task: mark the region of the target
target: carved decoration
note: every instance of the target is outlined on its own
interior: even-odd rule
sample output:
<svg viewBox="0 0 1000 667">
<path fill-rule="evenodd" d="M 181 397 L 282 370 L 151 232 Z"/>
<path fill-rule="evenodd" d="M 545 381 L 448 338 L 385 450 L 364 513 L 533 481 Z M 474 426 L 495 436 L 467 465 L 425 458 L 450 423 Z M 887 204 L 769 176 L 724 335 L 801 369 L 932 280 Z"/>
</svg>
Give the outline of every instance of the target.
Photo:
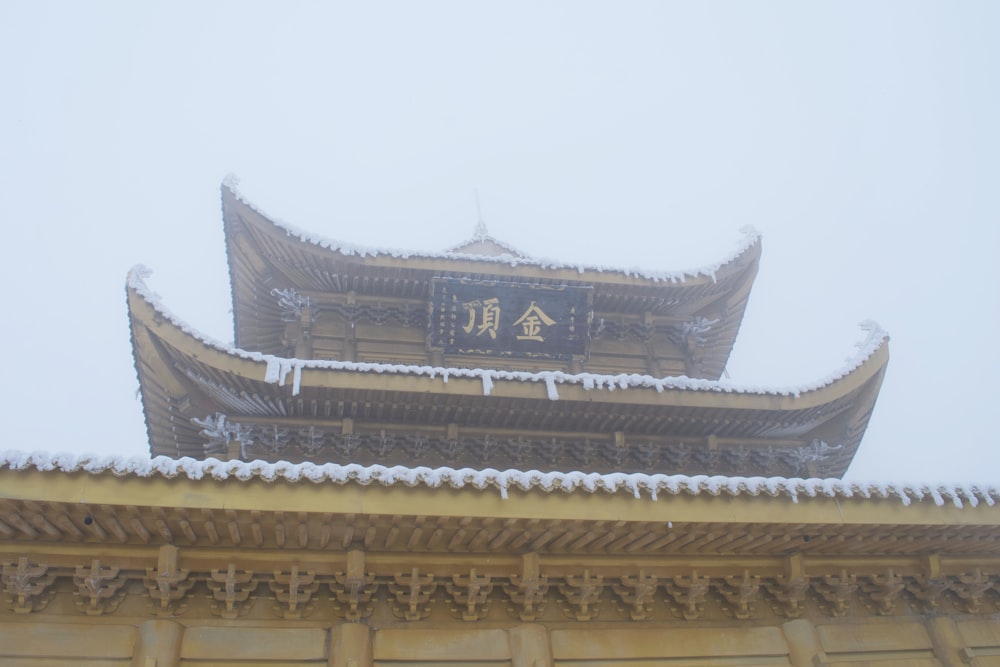
<svg viewBox="0 0 1000 667">
<path fill-rule="evenodd" d="M 257 577 L 237 569 L 235 550 L 222 547 L 185 550 L 184 570 L 178 566 L 178 548 L 169 544 L 159 547 L 156 568 L 139 569 L 151 555 L 149 547 L 130 547 L 100 560 L 69 561 L 66 549 L 41 564 L 10 550 L 0 556 L 0 584 L 14 613 L 64 613 L 75 608 L 91 616 L 119 613 L 128 592 L 146 589 L 156 616 L 173 616 L 184 612 L 187 596 L 197 582 L 205 582 L 209 600 L 191 608 L 235 620 L 250 609 L 263 580 L 277 617 L 293 620 L 318 612 L 326 623 L 335 614 L 353 623 L 375 616 L 382 622 L 391 611 L 408 622 L 427 618 L 433 608 L 471 622 L 487 619 L 498 598 L 514 617 L 529 622 L 542 618 L 552 600 L 572 619 L 587 621 L 597 618 L 604 596 L 614 603 L 607 622 L 650 620 L 662 597 L 673 614 L 685 620 L 756 619 L 762 597 L 783 617 L 830 615 L 857 618 L 909 613 L 899 607 L 902 598 L 919 614 L 996 614 L 1000 608 L 1000 560 L 937 555 L 909 556 L 808 555 L 798 551 L 781 559 L 759 556 L 749 561 L 739 555 L 702 558 L 686 555 L 642 560 L 644 569 L 636 570 L 629 556 L 604 555 L 590 570 L 585 556 L 568 558 L 555 551 L 614 549 L 616 543 L 637 538 L 613 520 L 602 521 L 589 533 L 540 519 L 518 525 L 515 519 L 486 519 L 477 524 L 467 516 L 451 524 L 467 534 L 457 538 L 443 518 L 364 515 L 311 515 L 287 512 L 278 516 L 290 548 L 298 545 L 294 565 Z M 261 514 L 251 517 L 234 512 L 162 514 L 154 511 L 142 519 L 154 536 L 158 516 L 178 538 L 184 539 L 176 523 L 179 515 L 200 532 L 215 524 L 219 532 L 239 529 L 248 548 L 258 541 L 255 530 L 270 535 L 275 526 Z M 554 552 L 544 555 L 532 552 L 521 555 L 520 571 L 511 574 L 510 554 L 541 545 Z M 681 523 L 676 531 L 683 539 L 716 540 L 718 532 L 695 533 Z M 317 592 L 326 585 L 332 593 L 332 606 L 319 607 Z M 712 574 L 677 568 L 709 562 Z M 466 555 L 444 552 L 458 542 L 469 545 Z M 438 585 L 447 590 L 446 605 L 434 605 Z M 771 532 L 753 536 L 752 546 L 766 544 Z M 327 551 L 304 551 L 302 545 L 328 545 Z M 404 547 L 411 549 L 408 557 L 387 550 Z M 381 584 L 388 584 L 389 596 L 377 597 Z M 340 573 L 330 565 L 347 556 Z M 75 521 L 90 515 L 77 511 Z"/>
<path fill-rule="evenodd" d="M 149 568 L 143 582 L 153 603 L 153 613 L 158 616 L 175 616 L 184 612 L 187 606 L 183 599 L 193 586 L 195 581 L 189 578 L 190 571 L 186 570 L 179 570 L 160 572 L 153 568 Z"/>
<path fill-rule="evenodd" d="M 936 610 L 939 606 L 945 593 L 950 589 L 950 584 L 945 578 L 922 575 L 918 575 L 906 582 L 906 591 L 913 597 L 915 604 L 920 611 L 929 612 Z"/>
<path fill-rule="evenodd" d="M 813 589 L 829 606 L 830 613 L 835 617 L 845 616 L 849 612 L 850 602 L 854 593 L 858 588 L 855 575 L 849 575 L 845 570 L 838 575 L 824 575 L 822 580 L 814 581 Z"/>
<path fill-rule="evenodd" d="M 270 589 L 275 593 L 277 603 L 274 607 L 275 614 L 286 619 L 298 619 L 310 614 L 314 607 L 313 594 L 318 590 L 320 583 L 316 581 L 314 572 L 300 573 L 298 566 L 293 566 L 289 575 L 279 571 L 274 571 L 274 580 L 269 582 Z"/>
<path fill-rule="evenodd" d="M 374 609 L 371 603 L 373 595 L 377 589 L 374 574 L 366 574 L 362 576 L 352 576 L 342 573 L 334 574 L 335 581 L 328 584 L 338 604 L 337 608 L 347 621 L 356 622 L 369 617 Z"/>
<path fill-rule="evenodd" d="M 278 304 L 282 311 L 281 318 L 283 322 L 294 322 L 301 319 L 304 309 L 308 309 L 310 304 L 310 300 L 308 296 L 302 296 L 293 288 L 282 289 L 274 288 L 270 293 L 278 302 Z"/>
<path fill-rule="evenodd" d="M 707 468 L 718 470 L 720 474 L 740 474 L 749 470 L 792 476 L 812 466 L 819 470 L 833 460 L 842 446 L 816 441 L 798 447 L 766 448 L 761 442 L 729 443 L 709 448 L 662 438 L 634 438 L 622 443 L 596 436 L 584 442 L 548 436 L 532 438 L 530 433 L 504 439 L 475 433 L 458 438 L 432 432 L 397 435 L 378 429 L 340 433 L 332 428 L 280 423 L 245 423 L 217 413 L 191 421 L 199 426 L 206 454 L 222 456 L 238 443 L 243 459 L 261 458 L 267 460 L 316 461 L 349 459 L 363 464 L 408 465 L 415 461 L 430 465 L 463 465 L 500 468 L 562 465 L 597 470 L 644 470 L 668 468 L 679 473 L 695 474 Z"/>
<path fill-rule="evenodd" d="M 591 620 L 599 614 L 600 609 L 599 602 L 604 589 L 603 576 L 598 575 L 592 576 L 589 570 L 584 570 L 584 574 L 580 576 L 566 575 L 564 583 L 558 584 L 558 589 L 568 603 L 568 607 L 564 610 L 568 616 L 580 621 L 586 621 Z"/>
<path fill-rule="evenodd" d="M 4 587 L 4 591 L 9 595 L 13 611 L 18 614 L 24 614 L 40 611 L 45 608 L 54 595 L 53 591 L 49 590 L 57 577 L 48 573 L 47 563 L 32 564 L 27 557 L 20 557 L 16 564 L 12 562 L 4 562 L 0 576 Z"/>
<path fill-rule="evenodd" d="M 114 612 L 125 597 L 125 593 L 122 589 L 127 580 L 127 576 L 119 574 L 121 568 L 115 567 L 102 568 L 100 560 L 95 559 L 89 568 L 82 566 L 77 567 L 73 579 L 75 585 L 78 589 L 74 592 L 77 608 L 82 612 L 92 617 Z"/>
<path fill-rule="evenodd" d="M 764 587 L 777 603 L 773 610 L 780 615 L 790 619 L 798 618 L 804 611 L 803 603 L 809 588 L 809 580 L 803 576 L 792 576 L 778 575 L 773 582 L 765 583 Z"/>
<path fill-rule="evenodd" d="M 489 575 L 477 575 L 476 569 L 472 568 L 468 576 L 454 575 L 451 582 L 444 584 L 456 607 L 451 609 L 465 621 L 474 621 L 482 619 L 489 613 L 489 596 L 494 586 Z"/>
<path fill-rule="evenodd" d="M 234 619 L 247 613 L 252 605 L 251 593 L 257 588 L 259 582 L 254 580 L 252 571 L 236 572 L 235 564 L 230 563 L 225 574 L 219 570 L 212 570 L 209 578 L 206 582 L 212 594 L 210 606 L 212 613 L 228 619 Z"/>
<path fill-rule="evenodd" d="M 399 306 L 392 306 L 381 304 L 351 304 L 347 305 L 331 304 L 324 304 L 316 309 L 315 319 L 328 313 L 344 319 L 351 324 L 370 323 L 382 326 L 396 326 L 408 328 L 420 327 L 424 329 L 427 325 L 427 308 L 407 305 Z"/>
<path fill-rule="evenodd" d="M 365 573 L 365 558 L 363 552 L 357 549 L 348 551 L 346 572 L 339 572 L 334 575 L 334 581 L 328 583 L 335 600 L 334 609 L 348 621 L 356 622 L 364 619 L 371 615 L 373 608 L 371 601 L 378 586 L 375 580 L 375 573 Z M 349 535 L 345 534 L 345 546 L 349 539 Z"/>
<path fill-rule="evenodd" d="M 622 576 L 619 583 L 612 584 L 612 589 L 619 599 L 632 620 L 646 620 L 650 618 L 657 588 L 658 578 L 652 575 L 648 575 L 641 569 L 636 577 Z"/>
<path fill-rule="evenodd" d="M 993 587 L 993 583 L 989 577 L 985 575 L 980 568 L 976 568 L 971 574 L 962 574 L 952 578 L 950 589 L 959 601 L 959 607 L 968 613 L 978 613 L 982 611 L 982 602 L 984 594 Z"/>
<path fill-rule="evenodd" d="M 687 620 L 694 620 L 699 619 L 703 611 L 709 584 L 709 577 L 699 577 L 695 569 L 690 577 L 676 576 L 665 584 L 666 591 L 676 604 L 680 615 Z"/>
<path fill-rule="evenodd" d="M 872 604 L 867 606 L 880 615 L 890 615 L 895 609 L 896 601 L 901 593 L 906 589 L 906 584 L 901 576 L 897 575 L 893 569 L 889 568 L 885 575 L 872 575 L 860 584 L 862 591 L 868 596 Z"/>
<path fill-rule="evenodd" d="M 418 568 L 414 567 L 409 575 L 397 573 L 389 584 L 389 590 L 395 599 L 390 601 L 393 612 L 396 616 L 408 621 L 415 621 L 427 617 L 430 613 L 433 600 L 432 595 L 436 588 L 433 575 L 420 576 Z"/>
<path fill-rule="evenodd" d="M 760 586 L 760 577 L 750 575 L 748 570 L 744 570 L 742 577 L 730 576 L 725 576 L 722 583 L 717 586 L 718 591 L 725 599 L 729 606 L 728 610 L 735 619 L 744 620 L 751 618 L 755 610 L 755 602 L 759 594 Z"/>
<path fill-rule="evenodd" d="M 545 595 L 547 594 L 549 585 L 546 577 L 542 576 L 535 578 L 524 578 L 518 575 L 511 575 L 509 584 L 504 586 L 504 591 L 509 597 L 514 606 L 515 614 L 519 619 L 526 622 L 536 620 L 544 610 Z"/>
<path fill-rule="evenodd" d="M 509 611 L 519 619 L 526 622 L 535 620 L 543 613 L 545 598 L 549 588 L 547 577 L 540 574 L 539 569 L 539 559 L 537 553 L 529 553 L 522 556 L 522 574 L 510 574 L 508 583 L 503 587 L 512 604 Z"/>
</svg>

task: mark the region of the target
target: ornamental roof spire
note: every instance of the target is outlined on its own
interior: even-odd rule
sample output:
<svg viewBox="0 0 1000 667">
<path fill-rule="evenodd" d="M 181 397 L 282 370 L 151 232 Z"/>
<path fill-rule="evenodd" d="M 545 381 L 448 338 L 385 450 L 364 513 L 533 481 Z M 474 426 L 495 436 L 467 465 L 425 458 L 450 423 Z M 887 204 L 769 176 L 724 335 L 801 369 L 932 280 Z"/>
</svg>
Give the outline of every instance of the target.
<svg viewBox="0 0 1000 667">
<path fill-rule="evenodd" d="M 527 259 L 526 255 L 512 246 L 493 237 L 489 233 L 485 222 L 483 218 L 478 189 L 474 189 L 477 213 L 477 219 L 472 238 L 449 249 L 445 252 L 493 257 L 504 256 L 510 256 L 521 259 Z"/>
<path fill-rule="evenodd" d="M 490 238 L 482 213 L 481 204 L 479 196 L 478 189 L 474 189 L 477 212 L 477 223 L 474 230 L 473 239 L 477 241 L 484 241 Z"/>
</svg>

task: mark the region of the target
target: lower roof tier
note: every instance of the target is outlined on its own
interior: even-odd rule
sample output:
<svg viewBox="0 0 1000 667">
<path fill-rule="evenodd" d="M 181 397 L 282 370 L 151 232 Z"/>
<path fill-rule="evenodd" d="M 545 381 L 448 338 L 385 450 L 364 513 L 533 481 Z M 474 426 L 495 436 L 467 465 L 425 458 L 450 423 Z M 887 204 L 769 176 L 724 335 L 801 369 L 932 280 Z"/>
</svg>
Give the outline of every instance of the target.
<svg viewBox="0 0 1000 667">
<path fill-rule="evenodd" d="M 636 375 L 603 375 L 445 368 L 288 359 L 236 349 L 210 341 L 169 315 L 134 274 L 129 283 L 128 296 L 134 350 L 152 455 L 397 465 L 466 466 L 477 468 L 642 472 L 653 473 L 840 477 L 848 468 L 868 423 L 888 360 L 887 337 L 875 327 L 854 363 L 814 385 L 779 391 L 741 388 L 724 382 Z"/>
</svg>

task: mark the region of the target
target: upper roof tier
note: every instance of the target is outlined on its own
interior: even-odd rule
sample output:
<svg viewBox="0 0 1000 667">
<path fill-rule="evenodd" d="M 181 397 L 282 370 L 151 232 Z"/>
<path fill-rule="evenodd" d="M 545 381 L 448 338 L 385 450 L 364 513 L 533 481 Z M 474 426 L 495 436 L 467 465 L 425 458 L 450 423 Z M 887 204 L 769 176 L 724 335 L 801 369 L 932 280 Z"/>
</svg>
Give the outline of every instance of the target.
<svg viewBox="0 0 1000 667">
<path fill-rule="evenodd" d="M 627 373 L 719 379 L 729 358 L 758 268 L 761 246 L 759 235 L 749 229 L 735 254 L 718 264 L 691 271 L 653 273 L 560 264 L 532 259 L 489 235 L 482 225 L 472 239 L 438 255 L 356 247 L 320 238 L 275 221 L 246 201 L 228 182 L 222 186 L 224 225 L 231 279 L 236 347 L 289 357 L 456 367 L 484 367 L 526 371 L 561 370 L 570 372 Z M 440 323 L 468 317 L 468 326 L 477 315 L 467 308 L 499 292 L 549 311 L 542 297 L 557 290 L 573 295 L 552 308 L 565 308 L 574 344 L 543 352 L 529 350 L 525 342 L 504 348 L 480 333 L 474 344 L 449 343 L 432 331 Z M 456 297 L 449 287 L 456 281 L 479 286 L 481 296 L 466 288 Z M 453 303 L 445 315 L 443 298 L 451 297 Z M 512 323 L 522 311 L 506 310 Z"/>
<path fill-rule="evenodd" d="M 810 385 L 775 391 L 741 387 L 725 382 L 632 374 L 607 375 L 553 371 L 532 372 L 285 358 L 237 349 L 205 338 L 169 314 L 146 288 L 138 272 L 132 272 L 127 291 L 134 351 L 152 454 L 203 458 L 210 455 L 279 460 L 419 466 L 462 465 L 478 468 L 567 470 L 839 477 L 846 471 L 867 425 L 888 360 L 887 336 L 873 326 L 856 359 L 830 376 Z"/>
</svg>

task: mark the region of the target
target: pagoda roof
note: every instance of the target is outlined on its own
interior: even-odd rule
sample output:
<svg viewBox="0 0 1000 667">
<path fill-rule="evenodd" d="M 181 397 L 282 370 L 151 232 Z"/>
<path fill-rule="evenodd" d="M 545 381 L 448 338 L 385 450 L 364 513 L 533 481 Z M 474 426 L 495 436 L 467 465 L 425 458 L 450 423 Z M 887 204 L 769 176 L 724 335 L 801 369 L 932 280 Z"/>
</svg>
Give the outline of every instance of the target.
<svg viewBox="0 0 1000 667">
<path fill-rule="evenodd" d="M 635 558 L 729 554 L 755 558 L 752 566 L 766 570 L 779 565 L 760 558 L 803 557 L 816 577 L 836 558 L 835 569 L 860 563 L 843 558 L 892 557 L 894 567 L 919 570 L 928 553 L 956 558 L 999 554 L 1000 490 L 990 485 L 914 485 L 815 479 L 697 477 L 654 475 L 591 475 L 509 471 L 300 464 L 157 458 L 151 460 L 9 451 L 0 453 L 0 476 L 5 498 L 0 533 L 8 543 L 78 541 L 116 546 L 169 544 L 183 536 L 189 546 L 248 548 L 251 538 L 262 548 L 282 548 L 284 534 L 298 534 L 303 551 L 320 550 L 328 560 L 357 536 L 387 552 L 432 553 L 435 544 L 448 544 L 448 555 L 483 553 L 502 559 L 526 543 L 543 556 L 574 555 Z"/>
<path fill-rule="evenodd" d="M 221 188 L 227 254 L 230 270 L 236 347 L 277 354 L 285 327 L 280 303 L 272 295 L 272 290 L 292 289 L 311 296 L 352 292 L 377 298 L 427 300 L 432 278 L 442 277 L 544 284 L 584 285 L 593 287 L 593 311 L 635 316 L 646 314 L 684 318 L 708 317 L 714 323 L 701 342 L 705 377 L 720 378 L 733 346 L 758 268 L 761 250 L 760 234 L 748 227 L 735 252 L 717 263 L 693 269 L 676 271 L 654 271 L 568 264 L 530 257 L 489 235 L 482 224 L 470 240 L 441 253 L 426 253 L 365 247 L 343 243 L 308 233 L 267 215 L 242 196 L 228 179 Z"/>
<path fill-rule="evenodd" d="M 759 454 L 777 455 L 786 470 L 836 477 L 845 473 L 867 425 L 888 359 L 887 335 L 872 324 L 855 360 L 820 381 L 796 387 L 767 389 L 682 377 L 656 378 L 644 375 L 594 375 L 550 371 L 534 373 L 494 370 L 292 359 L 238 349 L 208 339 L 167 312 L 145 286 L 140 271 L 131 272 L 127 291 L 135 356 L 152 454 L 205 457 L 209 421 L 223 416 L 231 423 L 261 429 L 341 428 L 343 435 L 353 437 L 354 424 L 379 430 L 382 439 L 418 429 L 445 429 L 447 425 L 476 438 L 517 438 L 526 433 L 560 435 L 576 442 L 613 437 L 612 451 L 624 452 L 631 441 L 634 455 L 648 444 L 711 458 L 713 450 L 725 450 L 746 463 L 746 471 L 757 470 L 752 459 Z M 620 469 L 621 460 L 593 464 L 595 469 Z M 562 457 L 551 464 L 562 467 L 572 460 Z M 275 440 L 274 457 L 281 456 Z"/>
</svg>

